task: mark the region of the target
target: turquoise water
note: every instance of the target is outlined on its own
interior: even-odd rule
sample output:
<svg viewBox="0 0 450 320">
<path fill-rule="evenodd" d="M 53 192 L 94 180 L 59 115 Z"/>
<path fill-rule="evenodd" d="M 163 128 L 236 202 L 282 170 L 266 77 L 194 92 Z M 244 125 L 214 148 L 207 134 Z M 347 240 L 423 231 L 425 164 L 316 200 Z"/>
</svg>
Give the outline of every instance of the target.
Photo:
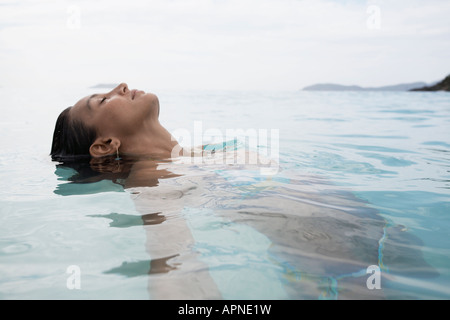
<svg viewBox="0 0 450 320">
<path fill-rule="evenodd" d="M 156 299 L 160 298 L 289 299 L 448 299 L 450 295 L 450 101 L 448 93 L 315 92 L 157 92 L 161 103 L 160 121 L 173 134 L 185 133 L 184 145 L 196 145 L 195 130 L 222 132 L 224 136 L 227 129 L 244 129 L 248 134 L 279 130 L 279 154 L 269 154 L 280 164 L 275 175 L 264 175 L 254 166 L 194 163 L 188 159 L 158 164 L 158 176 L 144 187 L 124 187 L 124 178 L 99 177 L 89 182 L 72 181 L 76 170 L 52 163 L 48 155 L 54 123 L 60 111 L 93 90 L 82 88 L 53 92 L 0 88 L 2 118 L 0 122 L 2 149 L 0 156 L 0 299 Z M 379 267 L 380 289 L 368 290 L 369 266 Z M 258 152 L 265 153 L 271 146 L 268 140 L 260 139 Z M 74 274 L 70 266 L 78 267 L 79 274 Z"/>
</svg>

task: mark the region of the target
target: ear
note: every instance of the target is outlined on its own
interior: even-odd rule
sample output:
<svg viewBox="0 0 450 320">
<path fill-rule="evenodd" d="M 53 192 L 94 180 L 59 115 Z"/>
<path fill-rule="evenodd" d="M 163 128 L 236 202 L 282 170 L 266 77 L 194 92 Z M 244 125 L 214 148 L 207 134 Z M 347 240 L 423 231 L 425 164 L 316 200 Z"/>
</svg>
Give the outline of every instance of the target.
<svg viewBox="0 0 450 320">
<path fill-rule="evenodd" d="M 116 154 L 116 153 L 119 148 L 121 144 L 119 139 L 115 138 L 106 138 L 98 137 L 91 146 L 89 150 L 91 156 L 96 157 L 101 157 L 109 155 Z"/>
</svg>

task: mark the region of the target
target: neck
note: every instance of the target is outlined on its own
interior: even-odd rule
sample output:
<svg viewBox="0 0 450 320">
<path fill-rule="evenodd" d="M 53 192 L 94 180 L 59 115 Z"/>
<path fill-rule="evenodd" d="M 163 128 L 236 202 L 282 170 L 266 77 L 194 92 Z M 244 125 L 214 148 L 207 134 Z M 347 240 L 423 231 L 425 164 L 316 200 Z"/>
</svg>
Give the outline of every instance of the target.
<svg viewBox="0 0 450 320">
<path fill-rule="evenodd" d="M 163 158 L 171 158 L 179 155 L 182 150 L 178 143 L 170 133 L 160 124 L 158 120 L 155 120 L 147 124 L 138 133 L 123 138 L 120 151 L 123 154 L 135 156 L 149 156 L 162 159 Z"/>
</svg>

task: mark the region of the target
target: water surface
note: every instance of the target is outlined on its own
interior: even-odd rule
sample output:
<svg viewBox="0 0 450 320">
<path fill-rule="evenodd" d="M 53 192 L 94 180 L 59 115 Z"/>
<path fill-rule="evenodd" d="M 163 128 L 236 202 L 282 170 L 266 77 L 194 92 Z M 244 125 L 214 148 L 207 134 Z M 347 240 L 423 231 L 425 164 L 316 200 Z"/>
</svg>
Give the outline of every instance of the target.
<svg viewBox="0 0 450 320">
<path fill-rule="evenodd" d="M 97 177 L 89 182 L 74 179 L 75 170 L 51 162 L 48 156 L 54 123 L 61 110 L 93 90 L 84 88 L 51 94 L 41 91 L 0 88 L 2 102 L 0 171 L 2 182 L 0 189 L 0 299 L 145 299 L 168 298 L 277 299 L 447 299 L 450 295 L 450 243 L 448 237 L 450 226 L 450 157 L 450 101 L 447 93 L 342 92 L 160 92 L 161 122 L 173 133 L 190 132 L 192 139 L 182 143 L 195 146 L 194 133 L 200 121 L 203 132 L 209 129 L 225 134 L 227 129 L 279 130 L 279 171 L 268 177 L 252 166 L 193 163 L 185 159 L 155 164 L 155 175 L 148 178 L 143 186 L 126 186 L 126 177 Z M 368 290 L 366 269 L 373 264 L 381 269 L 381 290 Z M 81 288 L 70 290 L 67 285 L 70 265 L 78 266 L 81 272 Z M 269 143 L 262 138 L 259 151 L 264 152 Z"/>
</svg>

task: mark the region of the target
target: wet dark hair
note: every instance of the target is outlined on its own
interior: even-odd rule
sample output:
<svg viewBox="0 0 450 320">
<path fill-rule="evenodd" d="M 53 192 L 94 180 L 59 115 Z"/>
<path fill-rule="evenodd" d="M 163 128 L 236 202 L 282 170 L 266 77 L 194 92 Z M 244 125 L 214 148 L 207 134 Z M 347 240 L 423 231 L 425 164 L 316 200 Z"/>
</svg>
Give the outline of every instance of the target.
<svg viewBox="0 0 450 320">
<path fill-rule="evenodd" d="M 115 182 L 127 177 L 129 173 L 129 161 L 123 158 L 117 159 L 115 155 L 105 156 L 92 163 L 92 158 L 89 151 L 90 147 L 94 142 L 98 134 L 95 129 L 84 124 L 82 121 L 74 119 L 70 116 L 71 106 L 60 113 L 57 119 L 53 135 L 53 139 L 50 154 L 53 161 L 60 162 L 56 167 L 58 172 L 66 172 L 62 169 L 72 169 L 70 176 L 61 176 L 61 180 L 65 180 L 74 183 L 82 184 L 96 182 L 107 179 Z"/>
<path fill-rule="evenodd" d="M 97 134 L 95 129 L 87 126 L 79 120 L 75 120 L 70 117 L 70 111 L 72 107 L 68 107 L 60 114 L 56 122 L 50 155 L 51 155 L 53 161 L 65 162 L 88 160 L 91 158 L 89 150 L 91 145 L 95 141 Z"/>
</svg>

